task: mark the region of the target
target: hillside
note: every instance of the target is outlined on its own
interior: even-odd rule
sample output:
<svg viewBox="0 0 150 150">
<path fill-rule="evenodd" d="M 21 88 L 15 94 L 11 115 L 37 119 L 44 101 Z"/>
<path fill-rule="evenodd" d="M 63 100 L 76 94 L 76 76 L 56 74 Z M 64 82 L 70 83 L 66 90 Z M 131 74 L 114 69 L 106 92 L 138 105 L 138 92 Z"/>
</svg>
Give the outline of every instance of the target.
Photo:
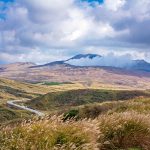
<svg viewBox="0 0 150 150">
<path fill-rule="evenodd" d="M 6 106 L 6 102 L 12 100 L 33 99 L 34 98 L 50 92 L 66 90 L 71 89 L 78 89 L 83 87 L 79 84 L 66 83 L 48 82 L 33 84 L 22 82 L 12 80 L 1 78 L 0 79 L 0 124 L 7 123 L 14 121 L 14 122 L 28 118 L 32 117 L 31 116 L 31 113 L 27 111 L 20 110 L 12 108 L 9 108 L 7 104 Z"/>
<path fill-rule="evenodd" d="M 67 91 L 55 92 L 49 93 L 40 97 L 38 97 L 28 102 L 25 104 L 32 108 L 40 110 L 50 110 L 48 111 L 54 110 L 66 108 L 73 106 L 78 106 L 96 102 L 102 102 L 109 101 L 122 100 L 133 99 L 133 98 L 142 96 L 145 97 L 150 97 L 150 93 L 142 91 L 131 91 L 105 90 L 84 89 L 79 90 L 71 90 Z"/>
<path fill-rule="evenodd" d="M 23 82 L 12 80 L 1 78 L 0 79 L 0 103 L 2 103 L 8 100 L 14 100 L 27 99 L 31 99 L 38 96 L 51 92 L 57 91 L 61 91 L 63 90 L 83 88 L 84 87 L 80 84 L 65 83 L 49 82 L 48 82 L 33 84 Z"/>
<path fill-rule="evenodd" d="M 17 110 L 9 108 L 3 105 L 0 105 L 0 126 L 3 124 L 14 122 L 14 123 L 22 120 L 31 118 L 31 115 L 33 115 L 29 112 L 21 110 Z"/>
<path fill-rule="evenodd" d="M 30 99 L 34 97 L 41 95 L 39 94 L 44 94 L 48 92 L 49 91 L 45 86 L 45 88 L 41 86 L 37 85 L 30 84 L 28 83 L 20 82 L 12 80 L 1 78 L 0 79 L 0 96 L 1 102 L 5 100 L 16 99 L 20 99 L 25 98 Z"/>
</svg>

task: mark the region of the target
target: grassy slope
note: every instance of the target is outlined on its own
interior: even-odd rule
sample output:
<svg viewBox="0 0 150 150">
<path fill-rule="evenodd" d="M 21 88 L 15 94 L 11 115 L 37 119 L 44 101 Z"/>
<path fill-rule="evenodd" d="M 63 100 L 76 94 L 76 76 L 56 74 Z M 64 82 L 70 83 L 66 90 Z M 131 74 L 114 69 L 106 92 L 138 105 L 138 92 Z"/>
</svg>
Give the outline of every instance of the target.
<svg viewBox="0 0 150 150">
<path fill-rule="evenodd" d="M 103 150 L 148 150 L 150 146 L 150 102 L 149 92 L 139 91 L 123 91 L 101 90 L 91 90 L 74 90 L 63 92 L 57 92 L 48 94 L 30 101 L 29 105 L 30 104 L 35 107 L 38 108 L 44 107 L 46 109 L 52 109 L 52 106 L 62 108 L 63 105 L 74 106 L 74 110 L 77 110 L 75 115 L 70 111 L 64 115 L 74 115 L 73 117 L 77 117 L 77 121 L 73 120 L 64 122 L 64 118 L 56 117 L 48 117 L 41 119 L 35 120 L 33 119 L 26 123 L 24 121 L 23 123 L 11 126 L 12 125 L 1 127 L 0 134 L 0 143 L 1 147 L 0 150 L 11 149 L 36 149 L 43 150 L 56 149 L 73 150 L 78 149 L 82 150 L 87 149 L 92 150 L 96 149 Z M 119 99 L 123 100 L 126 99 L 130 99 L 132 100 L 120 101 L 113 101 Z M 9 115 L 13 113 L 11 109 L 7 110 Z M 79 120 L 83 118 L 92 118 L 89 120 Z M 106 100 L 111 100 L 103 103 Z M 90 103 L 94 101 L 95 103 Z M 76 105 L 80 105 L 79 107 Z M 80 104 L 87 104 L 83 105 Z"/>
<path fill-rule="evenodd" d="M 143 98 L 149 96 L 149 92 L 139 91 L 124 91 L 102 90 L 77 90 L 63 91 L 69 89 L 73 89 L 80 88 L 73 85 L 67 85 L 65 86 L 57 86 L 49 88 L 46 87 L 47 91 L 54 92 L 39 97 L 34 99 L 28 103 L 30 106 L 39 109 L 52 110 L 58 108 L 63 108 L 63 105 L 70 109 L 70 106 L 75 106 L 76 114 L 78 118 L 98 118 L 94 120 L 89 120 L 65 122 L 61 121 L 60 118 L 48 118 L 36 121 L 25 123 L 15 125 L 14 123 L 19 121 L 25 118 L 30 118 L 30 113 L 23 111 L 10 109 L 3 105 L 0 105 L 0 120 L 1 124 L 5 123 L 5 127 L 1 127 L 0 134 L 0 150 L 13 149 L 38 149 L 42 150 L 57 149 L 64 149 L 68 150 L 81 149 L 86 149 L 112 150 L 116 149 L 117 150 L 148 150 L 150 146 L 150 114 L 150 98 Z M 18 82 L 7 80 L 3 81 L 0 81 L 0 85 L 7 86 L 12 89 L 0 92 L 4 96 L 8 94 L 9 98 L 13 96 L 17 98 L 19 97 L 14 94 L 18 91 L 14 91 L 11 95 L 10 93 L 14 88 L 20 91 L 23 87 L 27 93 L 32 93 L 37 94 L 38 91 L 44 94 L 44 87 L 38 86 L 34 87 L 30 84 L 26 84 Z M 115 101 L 114 100 L 122 100 L 129 99 L 133 100 L 121 101 Z M 13 123 L 13 127 L 11 127 L 9 122 Z M 6 123 L 8 123 L 9 125 L 7 128 Z M 135 98 L 135 97 L 139 97 L 141 98 Z"/>
<path fill-rule="evenodd" d="M 29 117 L 30 112 L 27 112 L 20 110 L 11 109 L 9 108 L 5 105 L 8 100 L 19 100 L 27 98 L 30 99 L 34 98 L 41 95 L 45 94 L 49 92 L 53 92 L 70 89 L 75 89 L 80 88 L 80 84 L 74 84 L 74 86 L 70 85 L 72 84 L 59 85 L 55 86 L 37 85 L 28 83 L 20 82 L 12 80 L 1 78 L 0 79 L 0 123 L 6 123 L 6 122 L 18 120 Z"/>
<path fill-rule="evenodd" d="M 66 90 L 71 89 L 78 89 L 83 88 L 80 84 L 76 84 L 70 85 L 72 84 L 59 85 L 49 86 L 43 85 L 39 85 L 27 83 L 15 81 L 14 80 L 10 80 L 2 78 L 0 78 L 0 103 L 4 103 L 8 100 L 13 99 L 17 100 L 18 99 L 26 98 L 31 99 L 44 94 L 51 92 Z"/>
<path fill-rule="evenodd" d="M 19 125 L 7 128 L 4 127 L 0 132 L 0 145 L 2 145 L 1 150 L 10 149 L 33 149 L 46 150 L 53 149 L 73 150 L 78 149 L 82 150 L 87 149 L 92 150 L 96 149 L 103 150 L 149 150 L 150 144 L 150 109 L 150 98 L 140 98 L 130 101 L 123 101 L 120 106 L 120 102 L 108 102 L 110 106 L 110 104 L 114 104 L 116 107 L 118 103 L 118 108 L 114 107 L 110 108 L 110 112 L 106 112 L 102 114 L 97 115 L 97 118 L 93 120 L 94 119 L 86 120 L 87 119 L 75 121 L 73 120 L 65 122 L 61 120 L 61 118 L 56 116 L 51 118 L 46 117 L 46 118 L 41 120 L 37 120 L 27 123 L 23 123 Z M 106 103 L 102 103 L 94 105 L 106 108 Z M 90 109 L 89 110 L 94 112 L 95 108 L 93 109 L 92 105 L 89 105 Z M 123 109 L 123 105 L 128 109 Z M 141 108 L 138 106 L 142 106 Z"/>
<path fill-rule="evenodd" d="M 0 96 L 1 102 L 5 102 L 6 100 L 15 99 L 28 98 L 32 98 L 36 96 L 41 94 L 45 94 L 47 92 L 44 92 L 44 88 L 40 87 L 41 86 L 34 85 L 27 83 L 20 82 L 11 80 L 5 79 L 0 78 Z M 47 91 L 48 93 L 48 90 Z"/>
<path fill-rule="evenodd" d="M 91 103 L 96 102 L 110 101 L 119 100 L 125 100 L 130 99 L 141 96 L 148 96 L 149 94 L 143 91 L 126 91 L 100 90 L 89 89 L 85 90 L 86 89 L 82 89 L 78 90 L 73 90 L 67 91 L 55 92 L 49 93 L 40 97 L 39 97 L 27 102 L 27 105 L 33 108 L 41 110 L 54 110 L 58 108 L 60 109 L 61 108 L 73 106 L 77 106 Z"/>
<path fill-rule="evenodd" d="M 7 107 L 3 105 L 0 105 L 0 125 L 12 122 L 12 121 L 14 122 L 25 119 L 30 118 L 32 114 L 29 112 L 21 110 L 15 110 Z"/>
<path fill-rule="evenodd" d="M 99 115 L 106 114 L 121 113 L 130 111 L 134 111 L 138 113 L 144 113 L 145 115 L 150 114 L 150 97 L 148 98 L 138 98 L 132 99 L 125 101 L 111 101 L 99 103 L 95 103 L 83 105 L 79 107 L 72 107 L 68 109 L 62 111 L 58 111 L 58 115 L 64 113 L 64 118 L 65 120 L 70 118 L 74 117 L 78 119 L 89 118 L 93 118 L 93 119 L 99 116 Z"/>
</svg>

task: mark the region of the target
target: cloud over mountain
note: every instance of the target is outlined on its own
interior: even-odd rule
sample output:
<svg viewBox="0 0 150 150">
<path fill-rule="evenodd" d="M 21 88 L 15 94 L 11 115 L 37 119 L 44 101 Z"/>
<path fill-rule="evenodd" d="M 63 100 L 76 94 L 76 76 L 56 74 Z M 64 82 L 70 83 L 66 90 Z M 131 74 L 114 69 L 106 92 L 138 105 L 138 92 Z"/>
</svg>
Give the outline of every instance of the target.
<svg viewBox="0 0 150 150">
<path fill-rule="evenodd" d="M 88 57 L 77 59 L 71 59 L 68 61 L 65 62 L 69 64 L 71 64 L 69 65 L 82 66 L 106 66 L 121 67 L 119 68 L 125 67 L 133 65 L 131 64 L 133 63 L 130 55 L 115 56 L 113 53 L 111 53 L 105 56 L 99 57 L 101 56 L 97 56 L 93 58 L 92 59 Z"/>
</svg>

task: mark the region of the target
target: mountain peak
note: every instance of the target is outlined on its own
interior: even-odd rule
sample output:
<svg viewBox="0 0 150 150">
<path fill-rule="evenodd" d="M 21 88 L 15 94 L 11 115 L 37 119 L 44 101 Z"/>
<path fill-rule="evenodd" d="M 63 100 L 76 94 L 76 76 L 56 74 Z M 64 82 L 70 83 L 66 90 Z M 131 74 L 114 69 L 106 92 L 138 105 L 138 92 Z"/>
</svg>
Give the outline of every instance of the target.
<svg viewBox="0 0 150 150">
<path fill-rule="evenodd" d="M 67 60 L 68 61 L 69 60 L 76 59 L 87 58 L 92 59 L 96 57 L 102 57 L 100 55 L 96 54 L 79 54 L 77 55 L 76 55 L 73 57 Z"/>
</svg>

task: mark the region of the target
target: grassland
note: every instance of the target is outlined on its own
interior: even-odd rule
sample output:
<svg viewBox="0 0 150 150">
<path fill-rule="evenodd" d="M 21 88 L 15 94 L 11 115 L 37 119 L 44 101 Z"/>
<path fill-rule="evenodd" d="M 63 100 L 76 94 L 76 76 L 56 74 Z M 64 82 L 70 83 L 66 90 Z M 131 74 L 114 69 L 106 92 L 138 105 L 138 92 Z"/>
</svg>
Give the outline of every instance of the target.
<svg viewBox="0 0 150 150">
<path fill-rule="evenodd" d="M 12 126 L 10 125 L 2 127 L 0 133 L 0 150 L 13 149 L 17 150 L 22 149 L 30 149 L 37 150 L 35 149 L 44 150 L 149 150 L 150 144 L 150 98 L 136 98 L 136 99 L 124 101 L 117 101 L 98 103 L 87 105 L 78 109 L 80 118 L 78 118 L 75 115 L 74 118 L 67 118 L 67 120 L 64 120 L 64 116 L 58 116 L 48 117 L 41 119 L 35 119 Z M 97 110 L 101 110 L 96 115 Z M 84 118 L 91 118 L 89 119 L 82 119 Z"/>
<path fill-rule="evenodd" d="M 9 96 L 5 99 L 31 98 L 27 96 L 31 96 L 32 100 L 27 102 L 26 105 L 35 109 L 46 111 L 49 115 L 42 118 L 35 118 L 32 114 L 28 112 L 7 107 L 4 102 L 3 97 L 2 98 L 3 103 L 0 104 L 0 150 L 73 150 L 149 150 L 150 146 L 150 91 L 120 90 L 92 89 L 97 87 L 91 87 L 87 89 L 80 83 L 55 85 L 37 85 L 7 80 L 1 80 L 0 84 L 1 86 L 1 90 L 0 94 L 3 96 Z M 45 93 L 49 94 L 44 95 Z"/>
<path fill-rule="evenodd" d="M 120 90 L 122 91 L 116 90 L 106 90 L 100 89 L 102 90 L 90 89 L 82 89 L 78 90 L 72 90 L 66 91 L 52 92 L 42 96 L 36 98 L 32 100 L 27 102 L 26 105 L 32 108 L 40 110 L 49 111 L 66 108 L 68 107 L 77 106 L 94 103 L 95 102 L 116 101 L 114 100 L 126 100 L 141 96 L 148 97 L 150 96 L 150 94 L 149 92 L 141 91 L 126 91 Z"/>
<path fill-rule="evenodd" d="M 32 84 L 46 85 L 51 86 L 60 85 L 71 84 L 75 84 L 71 82 L 36 82 Z"/>
<path fill-rule="evenodd" d="M 44 85 L 32 84 L 30 83 L 20 82 L 12 80 L 1 78 L 0 79 L 0 124 L 1 124 L 17 120 L 25 119 L 29 117 L 30 117 L 31 114 L 28 112 L 20 110 L 13 109 L 9 108 L 6 104 L 7 101 L 12 100 L 13 100 L 32 99 L 45 94 L 49 92 L 53 92 L 60 91 L 64 90 L 73 89 L 83 88 L 82 85 L 77 83 L 72 86 L 72 84 L 53 85 L 54 86 Z"/>
<path fill-rule="evenodd" d="M 80 89 L 84 88 L 81 83 L 69 84 L 59 84 L 51 86 L 47 85 L 35 84 L 28 83 L 16 81 L 2 78 L 0 78 L 0 104 L 5 103 L 6 103 L 7 100 L 30 99 L 37 97 L 41 95 L 43 95 L 47 93 L 52 92 L 62 91 L 70 89 Z"/>
</svg>

